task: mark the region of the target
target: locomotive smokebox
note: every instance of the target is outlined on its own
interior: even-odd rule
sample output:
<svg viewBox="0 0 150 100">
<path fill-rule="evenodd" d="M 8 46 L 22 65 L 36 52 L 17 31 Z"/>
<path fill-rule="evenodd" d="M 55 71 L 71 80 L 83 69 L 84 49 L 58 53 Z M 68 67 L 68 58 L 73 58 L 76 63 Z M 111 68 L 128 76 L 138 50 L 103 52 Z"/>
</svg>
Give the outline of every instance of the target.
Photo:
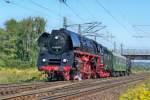
<svg viewBox="0 0 150 100">
<path fill-rule="evenodd" d="M 57 66 L 60 68 L 57 70 L 62 70 L 64 66 L 72 66 L 73 64 L 73 59 L 72 59 L 74 55 L 73 51 L 72 51 L 74 47 L 72 46 L 75 45 L 77 46 L 77 43 L 73 43 L 72 38 L 72 36 L 70 36 L 70 32 L 67 31 L 63 29 L 59 30 L 52 30 L 52 32 L 50 33 L 44 33 L 39 36 L 38 40 L 38 44 L 40 48 L 40 52 L 39 54 L 38 61 L 37 65 L 40 70 L 42 68 L 40 67 L 47 66 Z"/>
</svg>

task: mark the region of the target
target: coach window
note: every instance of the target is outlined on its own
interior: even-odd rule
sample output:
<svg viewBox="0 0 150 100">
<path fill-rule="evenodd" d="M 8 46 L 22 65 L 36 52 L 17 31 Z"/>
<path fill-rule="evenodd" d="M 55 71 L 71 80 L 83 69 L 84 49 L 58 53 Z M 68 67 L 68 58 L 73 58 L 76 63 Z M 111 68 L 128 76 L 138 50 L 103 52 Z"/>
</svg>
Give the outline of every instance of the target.
<svg viewBox="0 0 150 100">
<path fill-rule="evenodd" d="M 101 63 L 104 64 L 104 51 L 101 47 L 101 54 L 100 52 L 101 59 Z"/>
<path fill-rule="evenodd" d="M 109 66 L 111 66 L 111 53 L 109 51 L 109 60 L 108 63 L 109 61 Z"/>
<path fill-rule="evenodd" d="M 100 55 L 102 51 L 100 46 L 98 44 L 98 52 Z"/>
<path fill-rule="evenodd" d="M 103 50 L 101 46 L 99 44 L 98 47 L 98 52 L 100 56 L 101 63 L 103 64 L 103 58 L 104 60 L 103 55 Z"/>
<path fill-rule="evenodd" d="M 104 58 L 103 56 L 104 60 L 103 58 L 104 61 L 103 62 L 104 66 L 108 64 L 108 58 L 107 53 L 108 52 L 104 51 L 104 56 L 103 54 Z"/>
</svg>

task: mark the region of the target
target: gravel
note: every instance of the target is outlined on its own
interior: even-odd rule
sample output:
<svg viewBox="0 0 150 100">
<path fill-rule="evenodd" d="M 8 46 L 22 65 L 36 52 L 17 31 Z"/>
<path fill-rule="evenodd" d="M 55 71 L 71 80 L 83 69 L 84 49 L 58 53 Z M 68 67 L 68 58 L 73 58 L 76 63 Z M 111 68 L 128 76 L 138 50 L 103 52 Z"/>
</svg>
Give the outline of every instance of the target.
<svg viewBox="0 0 150 100">
<path fill-rule="evenodd" d="M 108 90 L 102 91 L 104 92 L 94 93 L 92 94 L 87 96 L 83 96 L 75 99 L 73 100 L 119 100 L 120 95 L 127 91 L 129 89 L 127 88 L 132 88 L 137 85 L 141 84 L 143 81 L 142 82 L 138 82 L 129 84 L 122 85 L 114 88 L 112 88 Z"/>
</svg>

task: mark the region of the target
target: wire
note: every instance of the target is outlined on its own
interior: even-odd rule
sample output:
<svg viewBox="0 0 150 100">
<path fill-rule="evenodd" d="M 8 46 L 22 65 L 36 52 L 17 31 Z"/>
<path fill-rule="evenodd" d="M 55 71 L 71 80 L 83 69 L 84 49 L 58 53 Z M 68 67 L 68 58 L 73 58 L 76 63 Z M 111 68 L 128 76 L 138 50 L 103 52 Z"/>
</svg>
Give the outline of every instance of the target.
<svg viewBox="0 0 150 100">
<path fill-rule="evenodd" d="M 70 11 L 72 11 L 74 15 L 80 19 L 81 21 L 85 20 L 81 17 L 79 17 L 81 16 L 77 14 L 74 10 L 75 9 L 72 9 L 67 3 L 63 3 L 67 6 L 65 7 L 68 7 Z"/>
<path fill-rule="evenodd" d="M 73 9 L 65 2 L 68 0 L 59 0 L 59 2 L 65 4 L 66 6 L 67 7 L 68 7 L 71 12 L 74 12 L 72 13 L 82 21 L 85 20 L 79 16 L 74 10 L 75 9 Z"/>
<path fill-rule="evenodd" d="M 147 32 L 146 32 L 143 30 L 139 28 L 135 25 L 131 26 L 136 29 L 136 30 L 141 32 L 144 33 L 149 33 Z M 136 31 L 136 33 L 137 33 L 137 32 Z"/>
<path fill-rule="evenodd" d="M 33 4 L 39 7 L 48 11 L 49 13 L 49 11 L 60 17 L 63 17 L 59 14 L 58 14 L 49 8 L 46 7 L 38 3 L 33 1 L 34 0 L 30 0 L 32 4 Z"/>
<path fill-rule="evenodd" d="M 150 27 L 150 25 L 135 25 L 133 26 L 137 26 L 144 27 L 142 26 L 146 27 Z"/>
<path fill-rule="evenodd" d="M 143 35 L 139 34 L 140 32 L 141 34 L 141 32 L 145 34 L 150 34 L 144 30 L 138 27 L 141 27 L 146 26 L 146 27 L 150 26 L 150 25 L 134 25 L 132 26 L 135 30 L 137 34 L 138 33 L 138 35 L 135 35 L 131 37 L 138 38 L 144 38 L 148 37 L 149 39 L 149 35 Z"/>
<path fill-rule="evenodd" d="M 64 3 L 66 3 L 67 0 L 59 0 L 59 2 Z"/>
<path fill-rule="evenodd" d="M 96 0 L 97 4 L 102 8 L 103 8 L 105 12 L 109 15 L 121 26 L 123 27 L 121 28 L 123 28 L 128 32 L 130 33 L 128 29 L 127 29 L 125 25 L 120 22 L 119 22 L 117 18 L 111 14 L 111 12 L 107 9 L 97 0 Z"/>
<path fill-rule="evenodd" d="M 28 11 L 32 10 L 32 12 L 38 13 L 42 13 L 47 15 L 45 16 L 51 17 L 49 14 L 42 12 L 41 11 L 32 9 L 27 7 L 23 5 L 19 5 L 16 3 L 12 2 L 9 0 L 4 0 L 5 3 L 17 6 L 24 9 Z M 57 18 L 56 20 L 58 20 Z M 6 1 L 7 1 L 7 2 L 6 3 Z"/>
<path fill-rule="evenodd" d="M 78 2 L 81 6 L 82 7 L 86 9 L 87 14 L 89 14 L 92 18 L 97 19 L 95 16 L 92 16 L 95 14 L 91 13 L 91 11 L 87 8 L 88 7 L 84 5 L 82 1 L 83 0 L 78 0 Z"/>
<path fill-rule="evenodd" d="M 8 0 L 4 0 L 5 3 L 13 5 L 18 6 L 28 11 L 30 10 L 32 10 L 27 7 L 22 5 L 18 5 L 17 3 L 12 2 Z M 34 10 L 34 12 L 39 12 L 35 10 Z"/>
</svg>

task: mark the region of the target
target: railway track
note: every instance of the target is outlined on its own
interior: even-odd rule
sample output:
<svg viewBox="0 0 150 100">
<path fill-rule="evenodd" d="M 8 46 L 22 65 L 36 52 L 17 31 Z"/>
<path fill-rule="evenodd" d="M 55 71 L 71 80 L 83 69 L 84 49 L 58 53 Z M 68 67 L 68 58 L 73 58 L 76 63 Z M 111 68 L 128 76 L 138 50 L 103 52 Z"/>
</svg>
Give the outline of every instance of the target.
<svg viewBox="0 0 150 100">
<path fill-rule="evenodd" d="M 85 87 L 81 87 L 81 89 L 71 90 L 69 92 L 65 91 L 67 92 L 58 93 L 52 96 L 49 96 L 41 98 L 39 99 L 46 100 L 62 100 L 66 99 L 64 100 L 69 100 L 77 98 L 85 95 L 92 94 L 97 92 L 101 92 L 106 90 L 111 89 L 115 87 L 117 87 L 124 84 L 128 84 L 134 82 L 138 82 L 144 79 L 145 78 L 135 78 L 137 79 L 133 79 L 124 81 L 118 81 L 105 84 L 101 85 L 103 84 L 100 85 L 94 84 L 94 86 Z"/>
<path fill-rule="evenodd" d="M 41 99 L 48 100 L 61 99 L 70 99 L 78 97 L 82 95 L 90 94 L 96 92 L 104 91 L 104 90 L 108 89 L 124 84 L 126 84 L 134 82 L 141 81 L 147 78 L 148 76 L 148 74 L 143 74 L 145 75 L 133 75 L 129 77 L 123 77 L 113 78 L 106 80 L 94 79 L 96 80 L 87 80 L 79 82 L 77 82 L 71 83 L 73 82 L 62 84 L 58 84 L 60 85 L 55 84 L 55 85 L 51 87 L 41 88 L 36 90 L 28 91 L 23 92 L 9 95 L 4 96 L 0 96 L 0 99 L 3 100 L 14 100 L 12 99 L 19 100 L 23 100 L 21 99 L 30 100 Z"/>
<path fill-rule="evenodd" d="M 72 82 L 69 81 L 61 81 L 57 82 L 51 82 L 53 83 L 47 82 L 41 82 L 31 83 L 17 84 L 1 84 L 0 87 L 0 96 L 2 96 L 18 93 L 28 91 L 39 89 L 49 87 L 57 86 L 63 84 L 68 84 Z"/>
<path fill-rule="evenodd" d="M 33 88 L 31 84 L 30 88 L 31 86 L 32 88 L 31 91 L 27 91 L 19 93 L 15 93 L 10 95 L 8 94 L 4 96 L 0 96 L 0 99 L 6 99 L 15 97 L 19 97 L 23 96 L 24 97 L 30 95 L 36 95 L 41 93 L 45 93 L 44 94 L 48 91 L 54 91 L 52 90 L 63 88 L 61 87 L 65 88 L 65 86 L 71 87 L 69 86 L 74 86 L 76 84 L 77 85 L 81 84 L 79 85 L 83 85 L 83 83 L 88 82 L 86 83 L 90 83 L 94 80 L 85 80 L 83 81 L 68 82 L 65 82 L 65 81 L 61 83 L 56 83 L 58 84 L 54 83 L 49 83 L 53 85 L 45 86 L 42 88 L 40 86 L 40 88 L 36 90 L 32 90 Z M 95 81 L 100 81 L 100 79 L 99 79 Z M 113 79 L 109 79 L 107 80 L 111 80 Z M 25 86 L 24 88 L 26 88 Z"/>
<path fill-rule="evenodd" d="M 3 96 L 5 96 L 19 93 L 29 91 L 36 90 L 44 88 L 53 88 L 57 87 L 66 86 L 72 84 L 78 83 L 82 83 L 82 80 L 81 82 L 77 81 L 58 81 L 56 82 L 43 82 L 31 83 L 17 84 L 0 84 L 0 98 Z M 94 81 L 92 80 L 84 80 L 90 82 L 90 81 Z"/>
</svg>

